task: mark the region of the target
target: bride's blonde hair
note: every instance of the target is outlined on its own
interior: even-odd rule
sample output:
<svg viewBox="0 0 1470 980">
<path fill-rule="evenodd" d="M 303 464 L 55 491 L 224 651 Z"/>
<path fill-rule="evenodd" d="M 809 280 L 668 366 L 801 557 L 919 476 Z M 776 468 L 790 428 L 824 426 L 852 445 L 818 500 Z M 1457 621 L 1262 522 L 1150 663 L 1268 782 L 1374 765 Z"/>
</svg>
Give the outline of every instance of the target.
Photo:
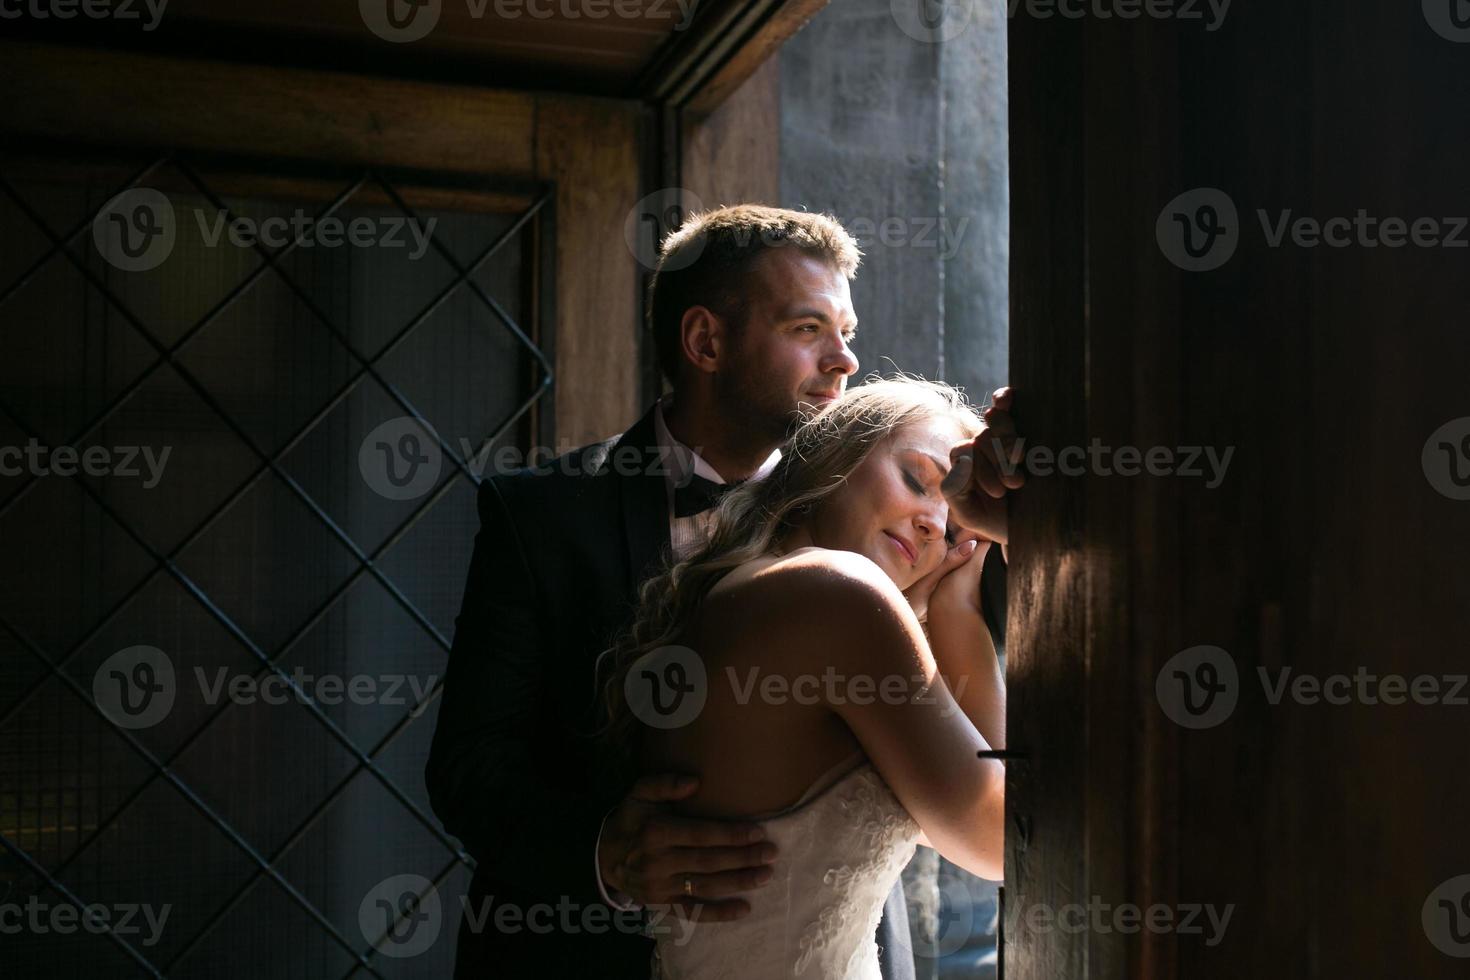
<svg viewBox="0 0 1470 980">
<path fill-rule="evenodd" d="M 768 476 L 747 482 L 725 494 L 718 505 L 709 542 L 681 561 L 669 563 L 641 585 L 633 621 L 606 652 L 599 669 L 608 673 L 601 692 L 606 726 L 603 730 L 604 775 L 625 784 L 635 777 L 642 727 L 623 696 L 626 676 L 635 661 L 647 652 L 676 643 L 709 591 L 731 570 L 772 550 L 779 536 L 806 521 L 824 498 L 835 492 L 883 440 L 908 426 L 938 418 L 955 420 L 968 437 L 978 434 L 983 422 L 960 388 L 898 373 L 886 377 L 872 376 L 821 411 L 807 414 L 782 448 L 780 460 Z"/>
</svg>

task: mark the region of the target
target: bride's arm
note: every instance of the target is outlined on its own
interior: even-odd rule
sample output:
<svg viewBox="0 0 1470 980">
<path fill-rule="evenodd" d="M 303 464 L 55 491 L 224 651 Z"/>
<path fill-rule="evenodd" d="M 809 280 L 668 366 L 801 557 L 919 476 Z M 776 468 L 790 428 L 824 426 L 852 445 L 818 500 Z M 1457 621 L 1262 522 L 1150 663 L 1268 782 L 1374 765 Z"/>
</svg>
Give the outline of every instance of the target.
<svg viewBox="0 0 1470 980">
<path fill-rule="evenodd" d="M 792 617 L 799 650 L 810 651 L 812 671 L 830 663 L 849 677 L 870 679 L 869 690 L 891 691 L 890 679 L 903 679 L 905 697 L 839 698 L 829 706 L 851 730 L 877 770 L 922 830 L 927 841 L 949 860 L 980 876 L 999 880 L 1003 866 L 1004 769 L 999 762 L 977 755 L 991 747 L 943 679 L 933 651 L 908 602 L 882 570 L 866 558 L 847 552 L 829 552 L 822 564 L 784 583 L 785 599 L 804 612 Z M 983 684 L 966 701 L 981 715 L 983 702 L 995 694 Z M 950 624 L 939 624 L 944 637 L 963 626 L 956 616 Z"/>
<path fill-rule="evenodd" d="M 1005 748 L 1005 689 L 998 657 L 983 615 L 980 597 L 980 579 L 990 542 L 981 543 L 967 561 L 940 581 L 929 601 L 927 635 L 939 670 L 960 707 L 992 749 Z"/>
</svg>

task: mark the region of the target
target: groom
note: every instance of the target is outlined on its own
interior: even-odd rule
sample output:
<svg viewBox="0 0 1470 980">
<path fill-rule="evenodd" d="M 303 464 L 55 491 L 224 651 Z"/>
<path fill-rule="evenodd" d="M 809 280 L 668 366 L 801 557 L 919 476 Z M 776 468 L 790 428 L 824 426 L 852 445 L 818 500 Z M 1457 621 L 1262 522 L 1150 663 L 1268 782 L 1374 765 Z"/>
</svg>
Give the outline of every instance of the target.
<svg viewBox="0 0 1470 980">
<path fill-rule="evenodd" d="M 638 586 L 668 549 L 681 556 L 703 541 L 721 486 L 768 473 L 800 405 L 839 397 L 858 364 L 848 346 L 856 323 L 848 286 L 860 259 L 856 243 L 836 221 L 825 216 L 745 204 L 693 217 L 667 241 L 649 292 L 650 323 L 658 360 L 672 390 L 621 437 L 573 451 L 542 470 L 488 477 L 479 488 L 480 521 L 425 779 L 435 812 L 478 862 L 459 936 L 456 979 L 521 976 L 647 980 L 651 943 L 638 932 L 648 909 L 683 903 L 686 877 L 693 880 L 702 922 L 741 918 L 776 847 L 755 837 L 757 825 L 676 817 L 668 805 L 695 792 L 697 781 L 674 774 L 644 778 L 621 799 L 597 789 L 592 732 L 598 723 L 595 659 L 630 618 Z M 906 905 L 896 884 L 877 936 L 885 980 L 913 980 Z M 645 917 L 653 930 L 679 930 L 687 924 L 651 911 Z"/>
</svg>

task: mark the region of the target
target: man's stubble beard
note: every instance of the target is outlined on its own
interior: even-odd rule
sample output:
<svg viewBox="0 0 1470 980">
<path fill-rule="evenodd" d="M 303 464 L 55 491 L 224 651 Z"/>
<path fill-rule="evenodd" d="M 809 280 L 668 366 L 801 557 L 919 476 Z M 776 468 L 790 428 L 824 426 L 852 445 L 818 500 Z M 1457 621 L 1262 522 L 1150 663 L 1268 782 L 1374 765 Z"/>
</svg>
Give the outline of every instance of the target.
<svg viewBox="0 0 1470 980">
<path fill-rule="evenodd" d="M 716 393 L 721 412 L 742 420 L 741 433 L 749 438 L 749 444 L 773 448 L 785 442 L 788 436 L 795 430 L 801 419 L 799 408 L 786 393 L 774 390 L 754 372 L 736 371 L 716 375 Z"/>
</svg>

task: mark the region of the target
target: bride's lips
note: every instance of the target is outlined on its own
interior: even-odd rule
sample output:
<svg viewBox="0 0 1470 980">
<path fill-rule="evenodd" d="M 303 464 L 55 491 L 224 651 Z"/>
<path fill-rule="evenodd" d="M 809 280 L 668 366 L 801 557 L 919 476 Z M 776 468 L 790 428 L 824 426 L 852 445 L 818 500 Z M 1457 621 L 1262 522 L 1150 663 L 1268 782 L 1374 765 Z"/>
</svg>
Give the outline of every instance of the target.
<svg viewBox="0 0 1470 980">
<path fill-rule="evenodd" d="M 905 539 L 886 531 L 882 532 L 894 541 L 911 565 L 916 564 L 917 560 L 917 554 L 911 545 Z"/>
</svg>

